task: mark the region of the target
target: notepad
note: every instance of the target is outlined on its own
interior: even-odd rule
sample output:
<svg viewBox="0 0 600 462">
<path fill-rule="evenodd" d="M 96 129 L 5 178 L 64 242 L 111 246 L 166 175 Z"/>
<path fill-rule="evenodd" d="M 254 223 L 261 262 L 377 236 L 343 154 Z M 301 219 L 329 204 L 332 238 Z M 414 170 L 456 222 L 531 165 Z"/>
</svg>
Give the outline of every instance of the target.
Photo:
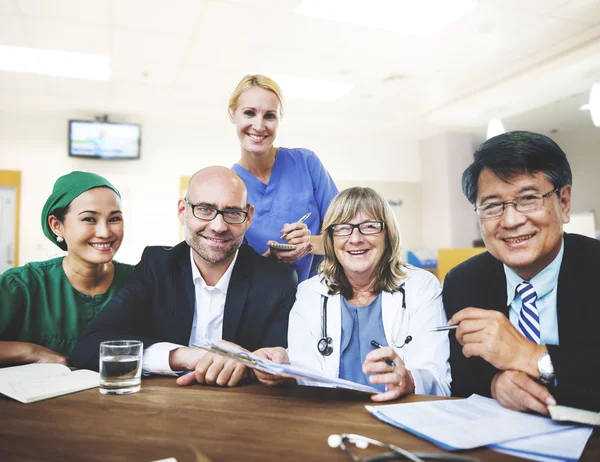
<svg viewBox="0 0 600 462">
<path fill-rule="evenodd" d="M 66 366 L 59 364 L 29 364 L 25 365 L 9 367 L 0 369 L 0 393 L 23 403 L 30 403 L 96 387 L 99 385 L 99 373 L 88 370 L 80 370 L 72 371 Z"/>
<path fill-rule="evenodd" d="M 548 406 L 549 412 L 553 420 L 573 422 L 596 426 L 600 426 L 600 413 L 561 405 Z"/>
</svg>

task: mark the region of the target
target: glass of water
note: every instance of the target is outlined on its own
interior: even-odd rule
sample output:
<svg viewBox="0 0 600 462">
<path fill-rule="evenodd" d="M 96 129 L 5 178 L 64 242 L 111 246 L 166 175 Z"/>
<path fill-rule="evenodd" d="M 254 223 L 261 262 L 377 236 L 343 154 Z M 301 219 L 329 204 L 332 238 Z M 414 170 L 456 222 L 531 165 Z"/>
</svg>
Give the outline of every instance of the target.
<svg viewBox="0 0 600 462">
<path fill-rule="evenodd" d="M 141 387 L 141 379 L 143 347 L 143 342 L 136 340 L 117 340 L 101 342 L 99 360 L 100 382 L 99 390 L 103 394 L 131 394 L 139 391 Z"/>
</svg>

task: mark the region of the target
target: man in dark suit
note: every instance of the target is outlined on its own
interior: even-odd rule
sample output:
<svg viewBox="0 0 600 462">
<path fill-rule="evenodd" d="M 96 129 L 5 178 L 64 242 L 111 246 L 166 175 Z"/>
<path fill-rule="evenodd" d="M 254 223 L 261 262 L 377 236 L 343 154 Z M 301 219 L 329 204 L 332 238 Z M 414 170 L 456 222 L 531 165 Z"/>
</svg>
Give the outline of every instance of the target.
<svg viewBox="0 0 600 462">
<path fill-rule="evenodd" d="M 82 334 L 71 358 L 72 363 L 78 367 L 98 369 L 98 343 L 107 340 L 134 338 L 142 340 L 145 348 L 143 366 L 145 372 L 171 374 L 182 371 L 195 371 L 179 378 L 177 384 L 186 385 L 196 380 L 201 383 L 234 386 L 251 374 L 242 364 L 191 346 L 205 339 L 216 341 L 226 340 L 253 352 L 265 347 L 287 346 L 288 315 L 295 299 L 297 277 L 292 268 L 260 256 L 251 247 L 242 244 L 245 231 L 251 225 L 254 209 L 247 201 L 246 185 L 236 173 L 226 167 L 210 167 L 193 174 L 184 198 L 178 201 L 178 215 L 184 229 L 185 241 L 172 248 L 162 247 L 147 247 L 128 282 L 119 290 L 95 320 Z"/>
<path fill-rule="evenodd" d="M 462 181 L 463 191 L 476 210 L 487 251 L 461 264 L 448 273 L 444 283 L 444 303 L 450 323 L 459 325 L 451 340 L 452 395 L 467 396 L 473 393 L 494 397 L 505 407 L 548 414 L 547 406 L 555 403 L 600 410 L 600 360 L 596 338 L 600 319 L 595 289 L 600 262 L 600 242 L 580 235 L 563 233 L 563 224 L 570 220 L 572 174 L 566 155 L 556 143 L 542 135 L 521 131 L 502 134 L 483 143 L 475 153 L 473 163 L 465 170 Z"/>
</svg>

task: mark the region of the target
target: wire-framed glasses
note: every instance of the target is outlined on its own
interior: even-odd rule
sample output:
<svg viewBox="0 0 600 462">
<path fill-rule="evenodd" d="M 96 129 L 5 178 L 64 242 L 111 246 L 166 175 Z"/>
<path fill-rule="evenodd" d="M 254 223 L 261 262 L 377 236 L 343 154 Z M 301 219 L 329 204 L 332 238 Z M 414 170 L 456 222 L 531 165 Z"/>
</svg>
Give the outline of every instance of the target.
<svg viewBox="0 0 600 462">
<path fill-rule="evenodd" d="M 536 193 L 531 193 L 520 196 L 511 201 L 487 203 L 475 207 L 475 210 L 481 219 L 487 219 L 499 217 L 503 214 L 505 209 L 508 204 L 512 204 L 519 213 L 527 213 L 532 212 L 542 207 L 544 204 L 545 199 L 554 193 L 558 192 L 560 188 L 556 188 L 546 194 Z"/>
<path fill-rule="evenodd" d="M 385 224 L 379 221 L 367 221 L 362 223 L 356 224 L 344 223 L 331 225 L 329 229 L 332 235 L 338 237 L 344 236 L 348 236 L 352 234 L 355 228 L 358 228 L 359 232 L 364 235 L 370 235 L 377 234 L 383 231 Z"/>
<path fill-rule="evenodd" d="M 369 462 L 400 461 L 409 460 L 415 462 L 422 462 L 428 460 L 433 460 L 451 462 L 477 462 L 478 459 L 466 456 L 462 456 L 454 454 L 411 452 L 391 444 L 387 444 L 367 437 L 355 434 L 343 434 L 339 435 L 330 435 L 328 439 L 328 445 L 332 448 L 340 447 L 350 458 L 353 462 Z M 351 450 L 351 445 L 354 445 L 356 449 L 365 450 L 371 445 L 388 450 L 390 452 L 381 453 L 370 456 L 366 458 L 362 458 Z"/>
<path fill-rule="evenodd" d="M 194 217 L 206 221 L 211 221 L 215 219 L 217 215 L 221 214 L 225 222 L 229 224 L 240 224 L 246 221 L 248 214 L 248 205 L 246 210 L 236 209 L 230 209 L 220 210 L 210 205 L 204 204 L 193 204 L 186 198 L 183 200 L 191 207 Z"/>
</svg>

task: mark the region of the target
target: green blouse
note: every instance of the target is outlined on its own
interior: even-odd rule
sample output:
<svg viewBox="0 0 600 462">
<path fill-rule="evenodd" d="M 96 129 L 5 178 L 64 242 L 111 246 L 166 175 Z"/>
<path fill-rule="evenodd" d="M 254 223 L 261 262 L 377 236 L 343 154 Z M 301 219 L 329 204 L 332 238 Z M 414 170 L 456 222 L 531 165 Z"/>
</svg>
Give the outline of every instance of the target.
<svg viewBox="0 0 600 462">
<path fill-rule="evenodd" d="M 10 269 L 0 275 L 0 341 L 22 341 L 41 345 L 62 354 L 69 356 L 77 341 L 78 336 L 100 312 L 133 270 L 133 266 L 114 261 L 115 271 L 112 284 L 105 293 L 92 296 L 83 294 L 74 289 L 63 270 L 62 264 L 63 256 L 46 261 L 29 263 L 24 266 Z"/>
</svg>

